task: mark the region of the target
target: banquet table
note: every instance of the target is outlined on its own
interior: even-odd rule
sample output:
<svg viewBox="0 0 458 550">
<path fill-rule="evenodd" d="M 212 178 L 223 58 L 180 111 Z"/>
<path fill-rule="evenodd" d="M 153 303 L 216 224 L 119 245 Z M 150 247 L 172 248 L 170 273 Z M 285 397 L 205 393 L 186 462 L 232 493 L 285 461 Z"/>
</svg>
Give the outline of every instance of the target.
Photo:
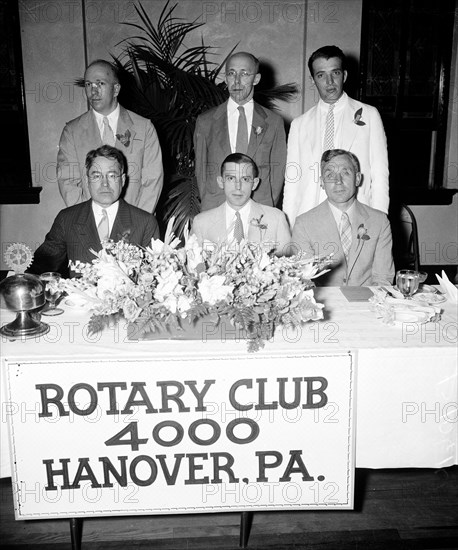
<svg viewBox="0 0 458 550">
<path fill-rule="evenodd" d="M 257 353 L 256 357 L 293 356 L 304 353 L 353 352 L 356 360 L 356 467 L 368 468 L 447 467 L 458 463 L 457 380 L 457 304 L 443 302 L 441 319 L 437 322 L 385 325 L 376 315 L 368 301 L 349 302 L 337 286 L 315 289 L 316 300 L 324 305 L 324 320 L 306 323 L 296 330 L 278 327 L 273 338 Z M 5 361 L 32 360 L 46 361 L 66 358 L 95 360 L 113 356 L 133 358 L 154 354 L 166 357 L 202 357 L 215 359 L 215 370 L 218 366 L 218 359 L 228 356 L 245 363 L 248 371 L 250 355 L 245 341 L 228 339 L 220 341 L 154 340 L 128 341 L 125 321 L 114 324 L 99 333 L 88 335 L 89 313 L 68 308 L 64 307 L 64 314 L 46 319 L 51 328 L 49 333 L 37 339 L 9 341 L 2 336 L 1 478 L 11 476 L 7 423 L 7 402 Z M 1 324 L 8 322 L 15 318 L 12 312 L 1 310 Z M 279 375 L 283 371 L 279 362 Z"/>
</svg>

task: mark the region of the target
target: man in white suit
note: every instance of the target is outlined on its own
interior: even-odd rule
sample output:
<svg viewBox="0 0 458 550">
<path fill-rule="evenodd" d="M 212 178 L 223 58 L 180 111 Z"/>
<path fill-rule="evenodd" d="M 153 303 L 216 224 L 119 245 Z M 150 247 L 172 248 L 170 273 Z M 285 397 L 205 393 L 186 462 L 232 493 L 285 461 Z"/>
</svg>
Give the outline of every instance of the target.
<svg viewBox="0 0 458 550">
<path fill-rule="evenodd" d="M 255 162 L 245 154 L 233 153 L 226 157 L 221 167 L 221 175 L 217 177 L 218 186 L 223 190 L 226 200 L 222 205 L 199 214 L 194 218 L 192 230 L 201 244 L 206 240 L 218 244 L 227 243 L 229 247 L 245 241 L 260 244 L 267 250 L 274 249 L 277 255 L 282 255 L 289 252 L 290 232 L 284 213 L 279 209 L 258 203 L 249 198 L 260 182 L 258 168 Z"/>
<path fill-rule="evenodd" d="M 362 204 L 355 198 L 361 183 L 360 165 L 356 156 L 344 150 L 336 149 L 324 152 L 321 163 L 322 187 L 327 196 L 326 200 L 311 210 L 298 216 L 295 222 L 292 237 L 293 253 L 301 252 L 310 256 L 321 256 L 333 253 L 334 262 L 330 272 L 317 280 L 317 284 L 337 286 L 349 285 L 354 286 L 391 285 L 394 277 L 394 267 L 392 255 L 392 239 L 389 221 L 385 213 Z"/>
<path fill-rule="evenodd" d="M 293 120 L 288 139 L 283 209 L 292 228 L 297 216 L 312 209 L 326 199 L 326 195 L 320 187 L 320 159 L 324 151 L 337 148 L 350 151 L 358 157 L 361 167 L 362 179 L 358 194 L 358 201 L 387 213 L 389 204 L 389 176 L 386 138 L 381 118 L 377 110 L 373 107 L 350 98 L 342 89 L 347 77 L 346 62 L 344 53 L 336 46 L 326 46 L 313 53 L 308 62 L 309 69 L 320 96 L 318 103 L 304 114 Z"/>
</svg>

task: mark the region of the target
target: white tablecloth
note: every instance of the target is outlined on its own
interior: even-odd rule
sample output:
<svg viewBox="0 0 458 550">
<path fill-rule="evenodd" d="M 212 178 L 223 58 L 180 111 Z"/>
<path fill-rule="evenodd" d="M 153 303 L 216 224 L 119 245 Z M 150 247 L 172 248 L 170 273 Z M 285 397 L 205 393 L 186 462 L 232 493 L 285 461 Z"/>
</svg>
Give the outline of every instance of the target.
<svg viewBox="0 0 458 550">
<path fill-rule="evenodd" d="M 325 304 L 325 319 L 319 322 L 305 324 L 297 331 L 278 328 L 274 338 L 258 354 L 295 354 L 305 352 L 354 351 L 357 358 L 357 417 L 356 466 L 368 468 L 443 467 L 458 464 L 457 377 L 457 305 L 444 302 L 441 322 L 419 325 L 411 323 L 400 326 L 387 326 L 377 319 L 368 302 L 348 302 L 338 287 L 316 289 L 317 300 Z M 88 314 L 67 310 L 63 315 L 45 319 L 51 326 L 50 332 L 39 339 L 12 342 L 2 339 L 1 478 L 11 475 L 5 406 L 6 401 L 4 360 L 56 359 L 61 358 L 133 357 L 148 354 L 219 357 L 225 354 L 238 357 L 242 361 L 247 358 L 246 341 L 198 341 L 162 340 L 131 342 L 127 340 L 125 322 L 92 336 L 87 335 Z M 2 324 L 14 318 L 12 313 L 1 310 Z"/>
</svg>

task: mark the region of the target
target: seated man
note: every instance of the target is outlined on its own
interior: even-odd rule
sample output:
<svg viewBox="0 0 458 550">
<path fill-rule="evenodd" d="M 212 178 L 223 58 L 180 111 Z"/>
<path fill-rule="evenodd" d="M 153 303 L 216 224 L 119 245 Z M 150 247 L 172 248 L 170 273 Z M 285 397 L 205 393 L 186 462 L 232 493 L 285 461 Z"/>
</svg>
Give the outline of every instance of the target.
<svg viewBox="0 0 458 550">
<path fill-rule="evenodd" d="M 278 209 L 257 203 L 250 198 L 253 190 L 259 185 L 258 169 L 256 164 L 249 156 L 239 153 L 233 153 L 226 157 L 221 166 L 221 176 L 217 177 L 218 186 L 224 190 L 226 200 L 222 205 L 198 214 L 194 219 L 192 230 L 201 244 L 204 240 L 219 244 L 225 242 L 230 243 L 239 242 L 243 239 L 249 242 L 261 243 L 269 250 L 274 248 L 277 255 L 282 255 L 287 251 L 290 240 L 290 231 L 285 215 Z"/>
<path fill-rule="evenodd" d="M 330 272 L 317 279 L 318 284 L 341 286 L 345 285 L 360 286 L 391 284 L 394 276 L 391 229 L 386 214 L 361 203 L 356 198 L 357 191 L 362 179 L 359 162 L 356 156 L 350 152 L 338 149 L 324 151 L 321 160 L 321 184 L 328 198 L 316 207 L 298 217 L 293 228 L 292 240 L 293 253 L 301 252 L 310 255 L 324 256 L 334 252 L 334 263 Z"/>
<path fill-rule="evenodd" d="M 119 198 L 126 180 L 126 161 L 124 155 L 116 148 L 105 145 L 88 153 L 86 157 L 86 171 L 91 199 L 60 211 L 44 241 L 34 254 L 34 260 L 27 272 L 38 274 L 48 271 L 56 271 L 66 276 L 68 261 L 90 262 L 96 257 L 89 250 L 101 251 L 101 241 L 109 238 L 115 241 L 123 239 L 127 242 L 141 246 L 149 245 L 152 237 L 159 238 L 159 231 L 157 221 L 153 215 L 130 204 Z"/>
</svg>

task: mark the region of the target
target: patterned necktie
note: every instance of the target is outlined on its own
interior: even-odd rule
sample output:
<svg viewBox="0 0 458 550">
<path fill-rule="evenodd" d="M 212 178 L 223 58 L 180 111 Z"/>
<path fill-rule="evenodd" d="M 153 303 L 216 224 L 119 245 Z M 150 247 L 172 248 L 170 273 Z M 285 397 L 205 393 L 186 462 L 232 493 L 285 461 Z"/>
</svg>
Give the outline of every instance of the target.
<svg viewBox="0 0 458 550">
<path fill-rule="evenodd" d="M 348 255 L 351 245 L 352 238 L 351 237 L 351 226 L 349 218 L 347 213 L 343 212 L 341 217 L 340 232 L 341 241 L 343 250 L 346 258 L 348 259 Z"/>
<path fill-rule="evenodd" d="M 109 221 L 106 209 L 102 209 L 102 216 L 101 220 L 98 225 L 97 228 L 100 240 L 100 241 L 107 240 L 109 237 Z"/>
<path fill-rule="evenodd" d="M 334 148 L 334 116 L 333 111 L 336 104 L 330 104 L 328 112 L 326 119 L 325 133 L 324 138 L 324 145 L 323 152 Z"/>
<path fill-rule="evenodd" d="M 111 128 L 107 117 L 103 117 L 103 131 L 102 140 L 103 144 L 106 144 L 114 147 L 115 141 L 113 132 Z"/>
<path fill-rule="evenodd" d="M 237 131 L 236 146 L 236 152 L 246 154 L 248 147 L 248 137 L 247 122 L 244 107 L 240 105 L 238 108 L 239 112 L 238 127 Z"/>
<path fill-rule="evenodd" d="M 240 243 L 244 237 L 243 225 L 242 222 L 240 214 L 237 210 L 236 213 L 236 218 L 234 230 L 234 237 L 238 243 Z"/>
</svg>

